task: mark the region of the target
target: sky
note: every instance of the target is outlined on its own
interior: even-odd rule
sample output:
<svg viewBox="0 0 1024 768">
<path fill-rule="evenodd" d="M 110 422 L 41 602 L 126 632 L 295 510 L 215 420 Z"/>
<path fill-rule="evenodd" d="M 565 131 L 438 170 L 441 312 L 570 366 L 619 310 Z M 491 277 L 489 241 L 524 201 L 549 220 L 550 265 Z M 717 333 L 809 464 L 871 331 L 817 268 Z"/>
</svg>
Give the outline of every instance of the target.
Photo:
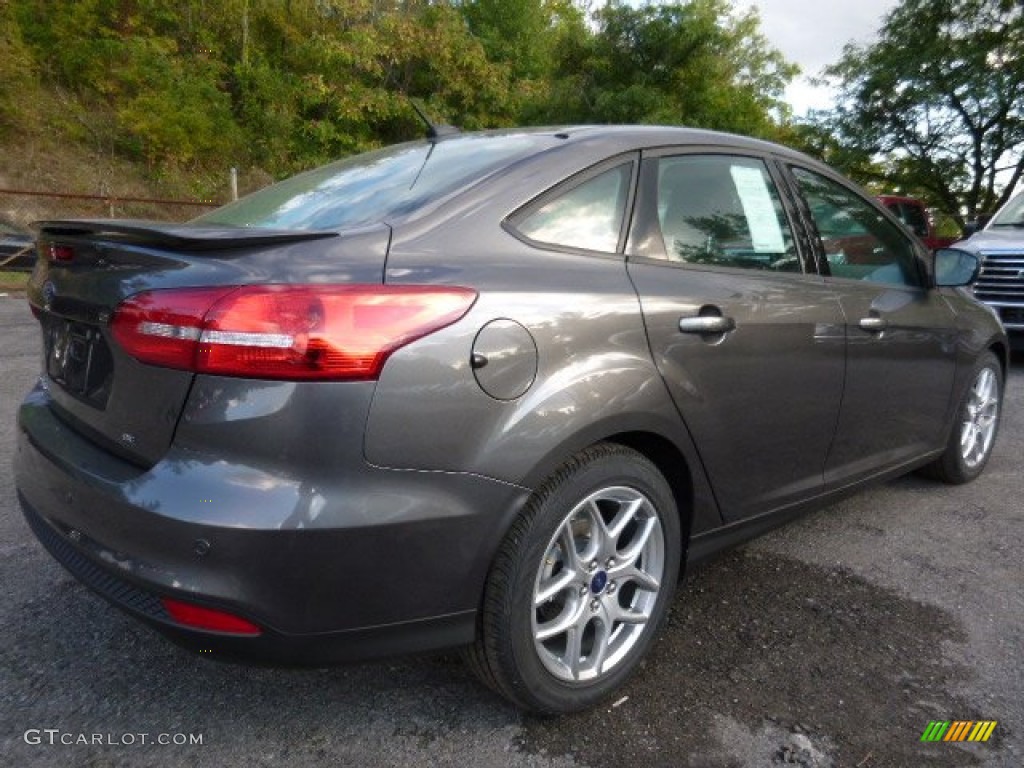
<svg viewBox="0 0 1024 768">
<path fill-rule="evenodd" d="M 808 109 L 827 109 L 831 107 L 833 96 L 829 89 L 811 86 L 807 78 L 819 75 L 822 69 L 838 60 L 846 42 L 868 43 L 874 40 L 885 14 L 898 4 L 898 0 L 733 0 L 734 7 L 740 10 L 753 5 L 760 9 L 762 34 L 789 60 L 799 65 L 803 73 L 791 83 L 786 94 L 796 116 L 804 116 Z"/>
</svg>

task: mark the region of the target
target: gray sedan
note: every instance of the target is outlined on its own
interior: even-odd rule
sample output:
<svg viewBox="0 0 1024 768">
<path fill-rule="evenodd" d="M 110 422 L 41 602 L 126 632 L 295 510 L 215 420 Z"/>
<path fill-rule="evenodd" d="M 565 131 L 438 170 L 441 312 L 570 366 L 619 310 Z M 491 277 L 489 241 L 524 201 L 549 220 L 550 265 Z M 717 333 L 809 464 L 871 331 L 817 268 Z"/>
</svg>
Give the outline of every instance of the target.
<svg viewBox="0 0 1024 768">
<path fill-rule="evenodd" d="M 223 656 L 311 664 L 458 646 L 485 683 L 523 708 L 550 713 L 577 711 L 607 697 L 634 671 L 656 635 L 683 567 L 866 484 L 918 469 L 946 482 L 963 483 L 981 474 L 997 434 L 1008 343 L 997 317 L 959 287 L 976 277 L 977 259 L 959 250 L 930 255 L 886 210 L 825 166 L 777 145 L 712 132 L 660 127 L 571 127 L 435 137 L 347 159 L 282 182 L 184 225 L 91 220 L 43 221 L 28 299 L 43 331 L 41 378 L 20 407 L 16 478 L 23 510 L 38 539 L 69 571 L 100 594 L 186 646 Z"/>
</svg>

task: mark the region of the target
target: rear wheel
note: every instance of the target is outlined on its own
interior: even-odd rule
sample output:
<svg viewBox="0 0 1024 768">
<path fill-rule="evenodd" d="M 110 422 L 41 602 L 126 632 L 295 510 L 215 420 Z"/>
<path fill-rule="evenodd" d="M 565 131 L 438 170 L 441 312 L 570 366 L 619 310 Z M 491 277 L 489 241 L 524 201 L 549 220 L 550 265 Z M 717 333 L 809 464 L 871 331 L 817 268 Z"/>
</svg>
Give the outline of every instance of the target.
<svg viewBox="0 0 1024 768">
<path fill-rule="evenodd" d="M 972 373 L 971 383 L 962 399 L 948 444 L 942 456 L 923 469 L 928 476 L 951 484 L 961 484 L 972 481 L 981 474 L 990 456 L 998 428 L 1000 416 L 1003 378 L 1001 366 L 993 353 L 987 351 L 979 358 Z"/>
<path fill-rule="evenodd" d="M 621 445 L 601 444 L 586 450 L 565 465 L 534 496 L 504 541 L 488 579 L 476 643 L 467 653 L 469 664 L 487 684 L 523 708 L 542 713 L 562 713 L 582 710 L 609 695 L 627 679 L 646 652 L 665 615 L 678 578 L 681 546 L 679 518 L 672 493 L 658 469 L 642 455 Z"/>
</svg>

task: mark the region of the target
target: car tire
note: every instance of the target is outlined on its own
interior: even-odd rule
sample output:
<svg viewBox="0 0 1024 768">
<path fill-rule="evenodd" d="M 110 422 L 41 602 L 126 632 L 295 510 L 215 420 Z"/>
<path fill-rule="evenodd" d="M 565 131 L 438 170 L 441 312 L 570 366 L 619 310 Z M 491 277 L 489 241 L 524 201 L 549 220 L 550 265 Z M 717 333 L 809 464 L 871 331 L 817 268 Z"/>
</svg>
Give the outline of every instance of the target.
<svg viewBox="0 0 1024 768">
<path fill-rule="evenodd" d="M 531 498 L 502 543 L 487 580 L 475 644 L 464 653 L 470 666 L 485 683 L 523 709 L 543 714 L 560 714 L 583 710 L 599 702 L 620 687 L 641 661 L 664 619 L 678 579 L 682 549 L 679 517 L 672 491 L 654 464 L 637 452 L 621 445 L 602 443 L 585 450 L 563 465 Z"/>
<path fill-rule="evenodd" d="M 978 360 L 970 375 L 970 382 L 961 400 L 945 451 L 941 456 L 923 469 L 923 473 L 932 478 L 950 484 L 962 484 L 972 481 L 981 474 L 991 454 L 999 424 L 1003 386 L 1003 372 L 998 360 L 992 352 L 985 352 Z"/>
</svg>

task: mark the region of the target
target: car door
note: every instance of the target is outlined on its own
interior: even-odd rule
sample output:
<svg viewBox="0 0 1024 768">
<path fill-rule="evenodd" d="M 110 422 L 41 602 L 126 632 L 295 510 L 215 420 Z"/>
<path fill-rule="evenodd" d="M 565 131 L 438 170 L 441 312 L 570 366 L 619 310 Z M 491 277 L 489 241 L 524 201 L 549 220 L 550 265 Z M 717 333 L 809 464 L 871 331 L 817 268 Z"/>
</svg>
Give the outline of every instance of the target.
<svg viewBox="0 0 1024 768">
<path fill-rule="evenodd" d="M 956 335 L 953 312 L 947 302 L 931 287 L 924 254 L 912 240 L 874 204 L 845 183 L 820 170 L 790 164 L 791 177 L 801 195 L 804 211 L 818 231 L 816 246 L 821 267 L 840 302 L 845 317 L 847 341 L 847 372 L 842 404 L 835 439 L 826 464 L 825 485 L 835 488 L 913 460 L 941 444 L 953 385 Z"/>
<path fill-rule="evenodd" d="M 682 418 L 694 438 L 726 523 L 744 519 L 816 494 L 822 489 L 824 463 L 838 417 L 843 382 L 844 350 L 843 315 L 833 293 L 814 269 L 805 248 L 800 248 L 768 160 L 755 154 L 703 151 L 644 153 L 633 227 L 627 247 L 629 273 L 640 298 L 652 354 Z"/>
</svg>

